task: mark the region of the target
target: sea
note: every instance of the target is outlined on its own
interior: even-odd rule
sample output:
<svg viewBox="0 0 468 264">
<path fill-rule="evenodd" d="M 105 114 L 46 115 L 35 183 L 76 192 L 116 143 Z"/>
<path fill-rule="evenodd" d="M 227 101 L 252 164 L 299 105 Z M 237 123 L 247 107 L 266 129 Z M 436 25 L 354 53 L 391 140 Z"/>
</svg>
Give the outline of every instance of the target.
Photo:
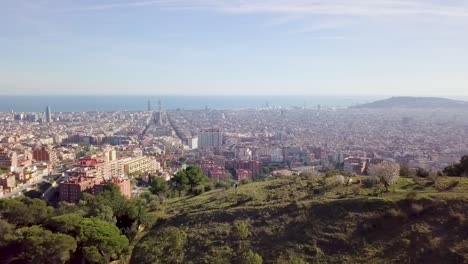
<svg viewBox="0 0 468 264">
<path fill-rule="evenodd" d="M 167 110 L 174 110 L 179 109 L 183 110 L 214 109 L 220 110 L 271 107 L 303 107 L 316 109 L 319 105 L 322 107 L 347 107 L 387 98 L 384 96 L 280 96 L 153 96 L 106 96 L 102 95 L 96 96 L 0 96 L 0 112 L 44 112 L 47 106 L 50 106 L 53 112 L 79 112 L 102 111 L 138 111 L 147 110 L 148 104 L 150 100 L 152 109 L 158 109 L 159 101 L 161 102 L 163 108 Z"/>
</svg>

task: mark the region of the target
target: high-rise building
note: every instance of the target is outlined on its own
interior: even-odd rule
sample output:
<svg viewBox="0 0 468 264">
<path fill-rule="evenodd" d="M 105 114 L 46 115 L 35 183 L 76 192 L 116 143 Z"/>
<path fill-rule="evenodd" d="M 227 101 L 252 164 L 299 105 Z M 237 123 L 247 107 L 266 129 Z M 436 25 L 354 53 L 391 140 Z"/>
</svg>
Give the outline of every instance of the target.
<svg viewBox="0 0 468 264">
<path fill-rule="evenodd" d="M 124 169 L 124 173 L 127 175 L 135 173 L 151 173 L 156 171 L 159 170 L 160 165 L 155 159 L 148 157 L 138 157 L 140 158 L 131 159 L 127 161 L 125 161 L 123 165 Z"/>
<path fill-rule="evenodd" d="M 151 101 L 149 100 L 148 99 L 147 106 L 147 111 L 152 111 L 151 105 Z"/>
<path fill-rule="evenodd" d="M 46 111 L 46 121 L 47 123 L 51 123 L 52 121 L 52 115 L 50 106 L 47 106 Z"/>
<path fill-rule="evenodd" d="M 199 140 L 198 137 L 191 137 L 193 138 L 189 138 L 188 141 L 188 145 L 190 149 L 197 149 L 199 144 Z"/>
<path fill-rule="evenodd" d="M 200 133 L 199 140 L 199 146 L 202 147 L 218 147 L 222 145 L 223 145 L 223 133 L 218 129 L 208 129 L 210 130 L 205 130 Z"/>
<path fill-rule="evenodd" d="M 1 150 L 0 153 L 0 169 L 3 169 L 10 170 L 17 167 L 18 165 L 18 157 L 16 152 L 12 151 L 5 150 Z"/>
<path fill-rule="evenodd" d="M 42 146 L 34 149 L 33 148 L 32 156 L 33 154 L 33 159 L 37 161 L 47 162 L 51 164 L 51 165 L 55 165 L 57 162 L 58 161 L 57 156 L 54 150 L 49 146 Z"/>
<path fill-rule="evenodd" d="M 160 99 L 158 102 L 158 111 L 161 112 L 163 111 L 163 107 L 162 102 Z"/>
</svg>

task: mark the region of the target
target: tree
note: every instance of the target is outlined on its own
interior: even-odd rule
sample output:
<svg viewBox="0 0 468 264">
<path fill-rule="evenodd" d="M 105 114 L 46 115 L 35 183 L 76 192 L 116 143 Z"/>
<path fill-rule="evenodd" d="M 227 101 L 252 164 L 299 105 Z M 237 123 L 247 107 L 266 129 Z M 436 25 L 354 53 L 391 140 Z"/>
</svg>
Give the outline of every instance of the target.
<svg viewBox="0 0 468 264">
<path fill-rule="evenodd" d="M 115 224 L 117 220 L 116 219 L 114 216 L 114 213 L 111 207 L 104 204 L 99 204 L 98 206 L 91 208 L 90 215 L 91 216 L 95 217 L 100 220 L 110 223 Z"/>
<path fill-rule="evenodd" d="M 84 217 L 80 214 L 76 213 L 70 213 L 72 214 L 67 214 L 53 217 L 49 220 L 48 225 L 51 230 L 70 235 L 74 237 L 78 236 L 79 235 L 79 231 L 80 223 L 83 218 Z"/>
<path fill-rule="evenodd" d="M 1 247 L 7 244 L 12 240 L 14 239 L 14 230 L 15 226 L 2 219 L 0 219 L 0 247 Z M 0 250 L 0 255 L 2 255 L 1 252 Z"/>
<path fill-rule="evenodd" d="M 0 212 L 3 217 L 9 222 L 16 225 L 23 226 L 28 226 L 36 224 L 43 224 L 49 217 L 53 213 L 53 208 L 48 206 L 44 201 L 37 199 L 23 198 L 20 200 L 16 199 L 12 199 L 4 200 L 0 201 Z"/>
<path fill-rule="evenodd" d="M 151 189 L 150 189 L 153 194 L 158 194 L 156 195 L 163 193 L 167 191 L 168 187 L 167 181 L 164 178 L 160 177 L 153 177 L 152 180 L 151 185 Z"/>
<path fill-rule="evenodd" d="M 185 171 L 186 175 L 188 179 L 188 183 L 190 187 L 190 192 L 193 192 L 194 188 L 204 183 L 207 179 L 203 172 L 199 166 L 189 166 Z"/>
<path fill-rule="evenodd" d="M 468 176 L 468 156 L 464 156 L 464 158 L 463 156 L 460 162 L 461 166 L 462 167 L 464 172 L 464 176 Z"/>
<path fill-rule="evenodd" d="M 15 231 L 17 237 L 15 242 L 21 247 L 21 251 L 14 259 L 26 261 L 30 263 L 64 263 L 69 260 L 72 253 L 76 251 L 77 245 L 76 241 L 73 237 L 63 234 L 55 234 L 38 226 L 33 226 L 29 227 L 24 227 Z"/>
<path fill-rule="evenodd" d="M 133 222 L 137 220 L 139 215 L 139 208 L 133 203 L 122 195 L 118 186 L 114 184 L 109 185 L 104 187 L 103 191 L 97 195 L 84 194 L 80 204 L 87 212 L 87 216 L 94 217 L 107 221 L 110 223 L 115 223 L 121 230 L 132 226 Z"/>
<path fill-rule="evenodd" d="M 370 166 L 369 171 L 369 175 L 372 177 L 377 177 L 384 186 L 386 191 L 388 192 L 388 187 L 398 181 L 399 177 L 400 166 L 397 164 L 385 161 L 384 162 Z"/>
<path fill-rule="evenodd" d="M 456 163 L 458 164 L 453 164 L 448 166 L 443 169 L 443 174 L 447 176 L 460 176 L 462 175 L 464 170 L 463 169 L 461 165 L 462 164 Z"/>
<path fill-rule="evenodd" d="M 93 256 L 93 259 L 89 259 L 89 261 L 95 261 L 96 252 L 95 247 L 99 253 L 106 261 L 112 258 L 116 258 L 129 244 L 128 240 L 115 225 L 105 222 L 95 218 L 90 219 L 85 217 L 80 223 L 80 230 L 79 239 L 83 249 L 83 253 L 84 257 L 89 256 Z"/>
<path fill-rule="evenodd" d="M 181 192 L 186 190 L 189 186 L 189 180 L 188 178 L 185 170 L 184 170 L 177 172 L 175 176 L 172 179 L 172 187 L 179 192 L 179 196 L 181 196 Z"/>
<path fill-rule="evenodd" d="M 456 163 L 448 166 L 444 168 L 443 173 L 448 176 L 468 176 L 468 156 L 463 156 L 460 161 L 459 163 Z"/>
</svg>

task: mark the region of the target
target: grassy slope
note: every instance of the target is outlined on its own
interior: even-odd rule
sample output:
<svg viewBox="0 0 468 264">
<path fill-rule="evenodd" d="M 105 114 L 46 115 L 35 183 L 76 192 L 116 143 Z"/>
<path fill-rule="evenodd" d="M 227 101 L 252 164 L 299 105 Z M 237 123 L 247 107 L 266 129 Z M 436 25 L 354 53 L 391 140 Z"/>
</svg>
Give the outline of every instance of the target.
<svg viewBox="0 0 468 264">
<path fill-rule="evenodd" d="M 336 186 L 334 178 L 308 177 L 286 177 L 248 184 L 240 187 L 237 193 L 233 190 L 216 190 L 194 197 L 186 197 L 169 200 L 166 205 L 166 216 L 155 224 L 153 228 L 141 241 L 147 245 L 138 244 L 134 250 L 133 263 L 144 263 L 146 259 L 157 263 L 157 258 L 145 258 L 153 254 L 154 250 L 161 246 L 161 242 L 153 242 L 156 238 L 166 236 L 164 229 L 171 226 L 178 227 L 187 234 L 187 241 L 182 247 L 179 258 L 172 262 L 195 263 L 217 263 L 239 262 L 238 256 L 248 249 L 252 250 L 262 256 L 265 263 L 302 263 L 297 261 L 301 260 L 307 263 L 383 263 L 460 263 L 468 261 L 468 243 L 463 240 L 468 239 L 468 223 L 465 218 L 468 207 L 468 178 L 441 178 L 435 185 L 423 179 L 416 181 L 402 177 L 392 192 L 382 195 L 376 195 L 375 189 L 367 189 L 359 185 L 343 186 Z M 250 234 L 247 239 L 240 239 L 233 224 L 235 220 L 250 220 Z M 456 187 L 448 188 L 454 180 L 460 182 Z M 171 261 L 165 258 L 162 263 Z"/>
</svg>

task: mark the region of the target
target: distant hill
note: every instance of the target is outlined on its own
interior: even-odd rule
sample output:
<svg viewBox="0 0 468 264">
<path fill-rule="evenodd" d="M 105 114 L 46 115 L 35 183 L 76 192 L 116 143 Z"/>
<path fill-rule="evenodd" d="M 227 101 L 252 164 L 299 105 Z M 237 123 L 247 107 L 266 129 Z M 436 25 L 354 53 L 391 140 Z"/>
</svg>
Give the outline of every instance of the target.
<svg viewBox="0 0 468 264">
<path fill-rule="evenodd" d="M 435 108 L 458 109 L 468 109 L 468 102 L 466 101 L 455 100 L 443 98 L 433 97 L 393 97 L 386 99 L 377 101 L 370 103 L 359 105 L 352 108 L 370 108 L 374 109 L 397 108 Z"/>
</svg>

